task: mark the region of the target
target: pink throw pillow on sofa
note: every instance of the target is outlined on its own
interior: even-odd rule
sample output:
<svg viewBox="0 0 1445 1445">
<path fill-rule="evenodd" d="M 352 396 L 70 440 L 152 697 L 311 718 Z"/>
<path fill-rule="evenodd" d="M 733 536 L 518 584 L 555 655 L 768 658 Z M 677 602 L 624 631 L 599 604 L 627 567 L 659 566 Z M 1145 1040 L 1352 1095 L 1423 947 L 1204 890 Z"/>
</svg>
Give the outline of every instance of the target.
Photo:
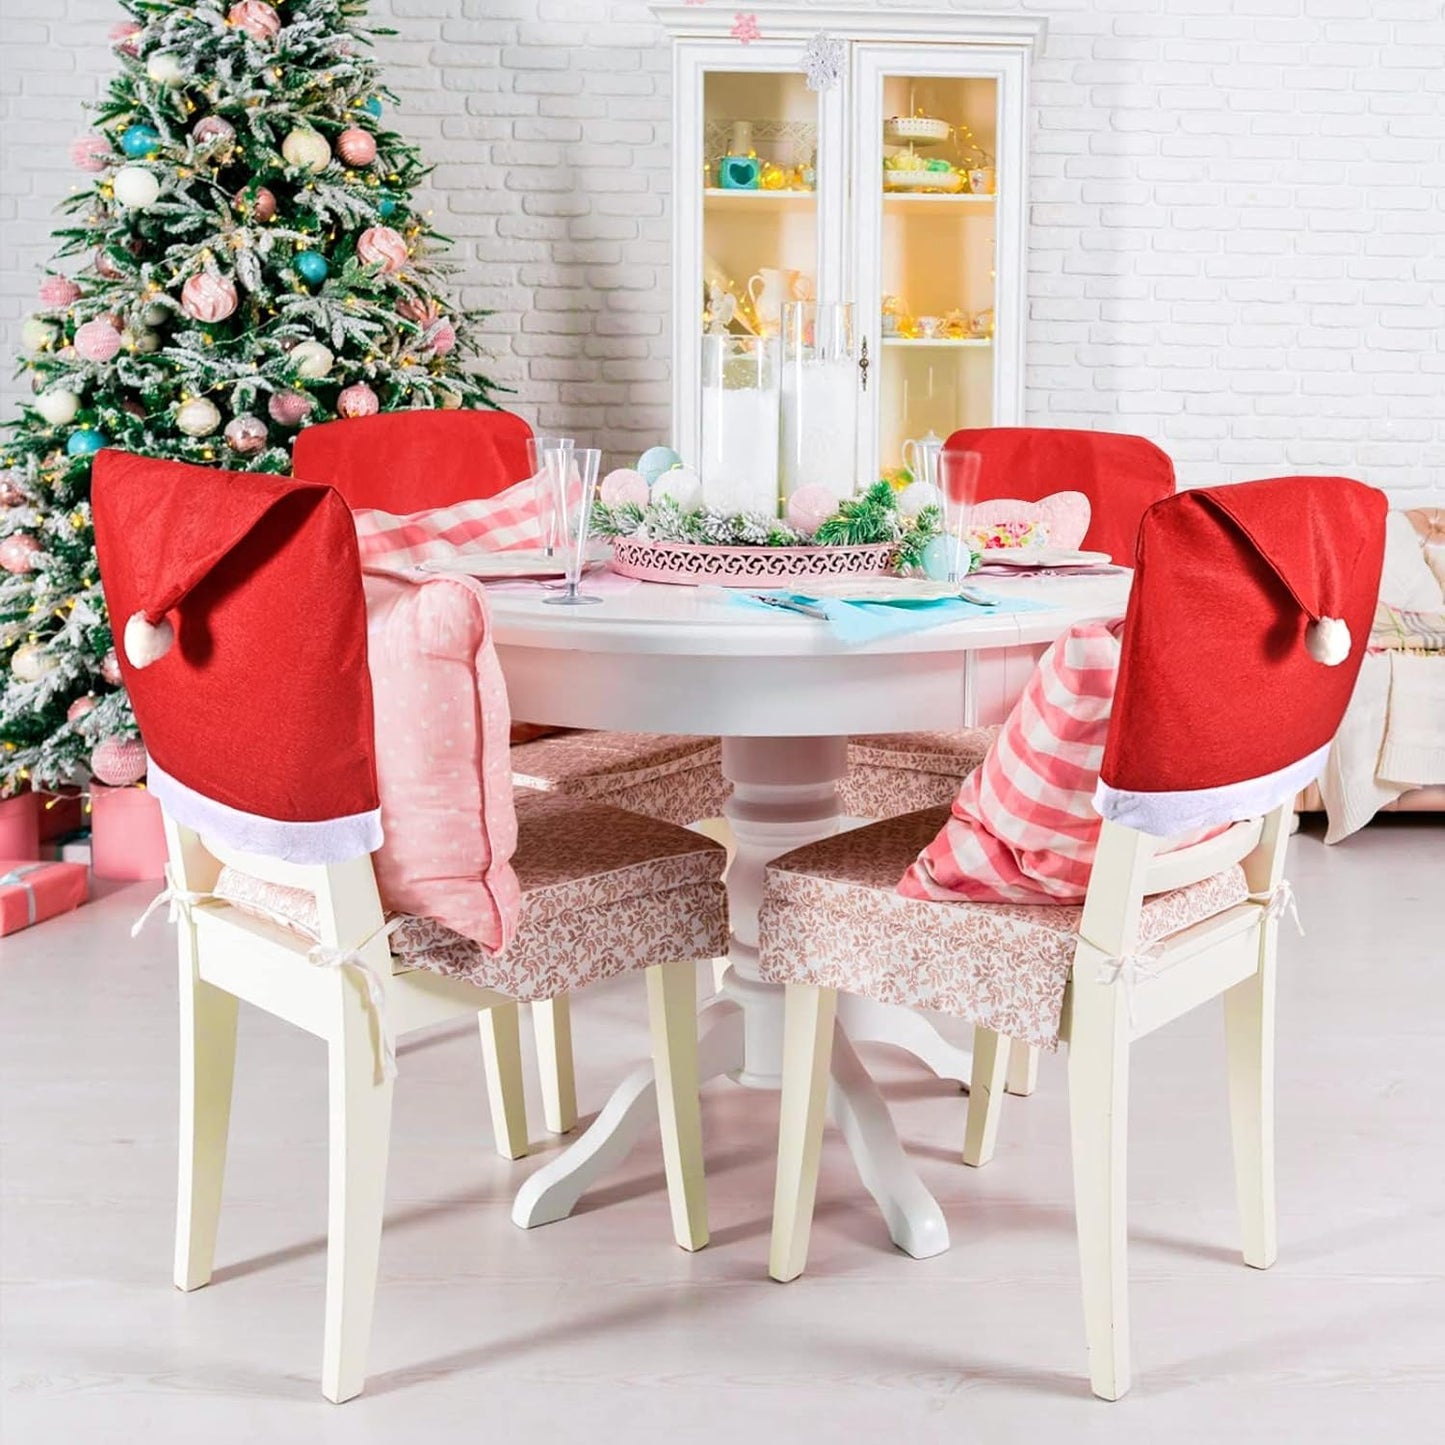
<svg viewBox="0 0 1445 1445">
<path fill-rule="evenodd" d="M 474 579 L 458 576 L 423 577 L 368 570 L 364 577 L 368 616 L 368 651 L 374 698 L 377 764 L 384 842 L 373 858 L 383 903 L 390 910 L 435 919 L 492 952 L 502 949 L 513 934 L 520 909 L 520 889 L 510 862 L 516 845 L 506 688 L 492 641 L 485 590 Z"/>
</svg>

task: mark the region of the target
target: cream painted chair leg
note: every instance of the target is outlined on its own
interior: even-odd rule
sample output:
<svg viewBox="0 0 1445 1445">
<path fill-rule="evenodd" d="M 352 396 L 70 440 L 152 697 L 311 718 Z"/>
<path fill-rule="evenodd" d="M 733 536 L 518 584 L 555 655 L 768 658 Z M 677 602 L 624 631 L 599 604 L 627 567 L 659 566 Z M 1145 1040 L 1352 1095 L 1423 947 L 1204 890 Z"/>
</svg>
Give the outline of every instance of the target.
<svg viewBox="0 0 1445 1445">
<path fill-rule="evenodd" d="M 569 996 L 564 994 L 551 999 L 537 1000 L 530 1004 L 542 1098 L 545 1127 L 552 1133 L 563 1134 L 570 1132 L 577 1123 L 577 1107 Z"/>
<path fill-rule="evenodd" d="M 178 1182 L 174 1274 L 176 1288 L 189 1291 L 210 1283 L 224 1177 L 235 1058 L 238 1000 L 197 977 L 183 923 L 180 970 L 180 1104 Z"/>
<path fill-rule="evenodd" d="M 1127 1109 L 1129 1054 L 1126 987 L 1079 980 L 1076 964 L 1069 1036 L 1069 1094 L 1075 1199 L 1090 1377 L 1095 1395 L 1111 1401 L 1120 1398 L 1130 1387 L 1130 1362 L 1127 1263 Z"/>
<path fill-rule="evenodd" d="M 786 995 L 778 1158 L 769 1269 L 770 1277 L 783 1283 L 798 1277 L 805 1267 L 812 1221 L 829 1087 L 837 1002 L 835 990 L 806 984 L 787 984 Z"/>
<path fill-rule="evenodd" d="M 696 966 L 690 961 L 649 967 L 646 974 L 662 1145 L 675 1240 L 682 1249 L 693 1251 L 706 1246 L 709 1237 L 701 1133 L 697 1031 Z"/>
<path fill-rule="evenodd" d="M 1006 1092 L 1011 1095 L 1023 1097 L 1029 1096 L 1036 1090 L 1040 1055 L 1039 1047 L 1011 1039 L 1009 1046 L 1009 1054 L 1006 1083 Z"/>
<path fill-rule="evenodd" d="M 974 1031 L 972 1066 L 962 1162 L 977 1168 L 989 1162 L 995 1149 L 1004 1097 L 1006 1076 L 1012 1046 L 1010 1040 L 992 1030 L 976 1027 Z"/>
<path fill-rule="evenodd" d="M 1265 923 L 1259 972 L 1226 991 L 1224 1000 L 1232 1138 L 1245 1263 L 1260 1269 L 1271 1267 L 1277 1256 L 1274 1125 L 1275 1003 L 1275 962 L 1272 936 L 1276 923 Z"/>
<path fill-rule="evenodd" d="M 529 1149 L 521 1059 L 518 1005 L 506 1003 L 481 1011 L 478 1016 L 487 1091 L 496 1148 L 504 1158 L 515 1159 L 525 1156 Z"/>
<path fill-rule="evenodd" d="M 356 1396 L 363 1390 L 377 1280 L 389 1144 L 393 1085 L 377 1077 L 372 1026 L 361 985 L 347 973 L 337 976 L 340 1018 L 329 1044 L 330 1150 L 326 1311 L 322 1376 L 323 1395 L 337 1404 Z"/>
</svg>

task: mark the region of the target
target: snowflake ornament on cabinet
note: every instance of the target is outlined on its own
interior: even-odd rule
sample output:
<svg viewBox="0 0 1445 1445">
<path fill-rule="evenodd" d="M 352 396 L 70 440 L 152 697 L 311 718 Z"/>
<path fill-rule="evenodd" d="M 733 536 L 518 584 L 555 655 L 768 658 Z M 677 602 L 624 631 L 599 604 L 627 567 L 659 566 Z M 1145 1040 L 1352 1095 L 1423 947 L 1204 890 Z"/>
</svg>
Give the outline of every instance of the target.
<svg viewBox="0 0 1445 1445">
<path fill-rule="evenodd" d="M 846 47 L 843 41 L 825 31 L 821 31 L 813 36 L 805 50 L 801 64 L 809 90 L 819 92 L 831 89 L 841 78 L 846 61 Z"/>
</svg>

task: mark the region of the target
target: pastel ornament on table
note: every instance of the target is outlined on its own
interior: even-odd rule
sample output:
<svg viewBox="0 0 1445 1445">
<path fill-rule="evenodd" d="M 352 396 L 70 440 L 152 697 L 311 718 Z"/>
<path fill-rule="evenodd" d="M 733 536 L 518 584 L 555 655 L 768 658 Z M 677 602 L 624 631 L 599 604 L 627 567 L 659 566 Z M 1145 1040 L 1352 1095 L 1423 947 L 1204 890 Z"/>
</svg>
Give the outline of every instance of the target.
<svg viewBox="0 0 1445 1445">
<path fill-rule="evenodd" d="M 650 490 L 646 479 L 639 471 L 629 468 L 619 468 L 610 472 L 603 478 L 599 493 L 600 499 L 606 506 L 613 507 L 632 505 L 645 508 L 650 500 Z"/>
<path fill-rule="evenodd" d="M 146 62 L 146 74 L 153 84 L 168 88 L 177 88 L 183 85 L 186 79 L 186 72 L 179 56 L 172 52 L 161 51 L 151 55 Z"/>
<path fill-rule="evenodd" d="M 74 420 L 80 409 L 81 398 L 74 392 L 62 387 L 53 387 L 39 394 L 33 404 L 36 410 L 46 422 L 54 426 L 68 425 Z"/>
<path fill-rule="evenodd" d="M 102 741 L 93 751 L 90 758 L 91 771 L 95 779 L 108 786 L 127 787 L 138 783 L 146 776 L 147 760 L 144 746 L 138 738 L 112 738 Z"/>
<path fill-rule="evenodd" d="M 61 275 L 51 275 L 44 280 L 39 289 L 39 298 L 42 304 L 51 309 L 64 309 L 82 296 L 82 289 L 69 277 Z"/>
<path fill-rule="evenodd" d="M 329 274 L 329 264 L 325 257 L 318 252 L 309 250 L 299 252 L 295 258 L 296 270 L 305 282 L 313 286 L 323 283 Z"/>
<path fill-rule="evenodd" d="M 262 42 L 272 39 L 280 32 L 282 21 L 275 8 L 263 0 L 241 0 L 228 11 L 226 23 L 242 31 L 255 41 Z"/>
<path fill-rule="evenodd" d="M 273 393 L 268 403 L 268 414 L 273 421 L 282 426 L 291 427 L 299 426 L 308 416 L 312 408 L 312 398 L 294 389 Z"/>
<path fill-rule="evenodd" d="M 393 274 L 401 270 L 410 258 L 404 238 L 392 228 L 387 226 L 376 226 L 363 231 L 357 242 L 356 256 L 363 264 L 379 266 L 384 273 Z"/>
<path fill-rule="evenodd" d="M 911 483 L 904 487 L 898 492 L 895 502 L 895 506 L 900 515 L 907 517 L 918 517 L 927 507 L 942 507 L 942 495 L 937 486 L 926 481 L 919 480 Z"/>
<path fill-rule="evenodd" d="M 786 509 L 786 519 L 789 525 L 801 534 L 811 537 L 823 523 L 838 511 L 838 498 L 829 488 L 820 484 L 809 484 L 801 487 L 788 498 Z"/>
<path fill-rule="evenodd" d="M 65 448 L 68 455 L 73 457 L 92 456 L 106 445 L 107 439 L 103 433 L 95 429 L 86 428 L 73 432 L 68 439 Z"/>
<path fill-rule="evenodd" d="M 925 577 L 935 581 L 950 581 L 956 558 L 960 574 L 965 574 L 972 570 L 978 559 L 965 542 L 961 542 L 946 533 L 932 537 L 925 545 L 921 559 L 921 567 Z"/>
<path fill-rule="evenodd" d="M 349 167 L 360 168 L 371 165 L 377 157 L 377 145 L 375 137 L 367 130 L 354 126 L 343 131 L 337 138 L 337 152 L 344 163 Z"/>
<path fill-rule="evenodd" d="M 238 304 L 238 294 L 234 283 L 224 276 L 203 271 L 189 278 L 182 287 L 181 306 L 186 315 L 200 322 L 213 324 L 224 320 L 234 313 Z"/>
<path fill-rule="evenodd" d="M 200 438 L 211 434 L 220 426 L 222 418 L 218 407 L 206 397 L 197 397 L 181 403 L 175 410 L 175 424 L 182 433 L 193 438 Z"/>
<path fill-rule="evenodd" d="M 355 418 L 377 414 L 380 408 L 379 398 L 369 385 L 363 382 L 358 382 L 342 390 L 338 396 L 336 407 L 338 415 L 344 418 Z"/>
<path fill-rule="evenodd" d="M 290 351 L 290 358 L 298 377 L 307 380 L 319 380 L 325 378 L 332 370 L 335 360 L 333 352 L 323 344 L 314 340 L 307 340 L 299 343 Z"/>
<path fill-rule="evenodd" d="M 88 133 L 75 138 L 71 143 L 69 150 L 70 159 L 76 167 L 87 172 L 98 173 L 104 171 L 110 162 L 112 154 L 111 145 L 105 137 L 94 133 Z"/>
<path fill-rule="evenodd" d="M 0 541 L 0 568 L 13 575 L 22 575 L 34 571 L 38 565 L 38 558 L 43 550 L 39 541 L 32 535 L 25 533 L 13 533 Z"/>
<path fill-rule="evenodd" d="M 316 173 L 326 168 L 331 162 L 331 149 L 325 138 L 317 131 L 309 127 L 299 127 L 290 131 L 282 143 L 281 152 L 288 165 L 307 173 Z"/>
<path fill-rule="evenodd" d="M 700 476 L 694 468 L 682 464 L 662 474 L 652 486 L 651 495 L 655 498 L 665 498 L 671 500 L 684 513 L 698 511 L 703 503 L 703 490 Z"/>
<path fill-rule="evenodd" d="M 50 349 L 59 337 L 59 328 L 53 324 L 31 316 L 21 326 L 21 344 L 26 352 L 37 353 Z"/>
<path fill-rule="evenodd" d="M 263 450 L 266 445 L 268 433 L 266 425 L 261 419 L 253 415 L 241 415 L 234 418 L 226 425 L 223 434 L 226 443 L 234 453 L 240 456 L 251 456 Z"/>
<path fill-rule="evenodd" d="M 670 447 L 659 445 L 647 449 L 638 460 L 636 469 L 651 486 L 662 474 L 682 464 L 682 457 Z"/>
</svg>

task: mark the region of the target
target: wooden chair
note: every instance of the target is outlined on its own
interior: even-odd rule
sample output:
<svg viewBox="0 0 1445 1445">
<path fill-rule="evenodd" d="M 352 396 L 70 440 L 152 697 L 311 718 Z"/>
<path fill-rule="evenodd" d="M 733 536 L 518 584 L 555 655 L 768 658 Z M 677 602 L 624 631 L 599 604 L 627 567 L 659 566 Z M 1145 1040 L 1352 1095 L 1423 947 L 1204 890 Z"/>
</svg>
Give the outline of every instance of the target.
<svg viewBox="0 0 1445 1445">
<path fill-rule="evenodd" d="M 762 976 L 787 984 L 780 1137 L 770 1274 L 786 1282 L 804 1269 L 814 1202 L 838 989 L 950 1012 L 975 1022 L 975 1049 L 963 1153 L 965 1163 L 983 1164 L 996 1145 L 1012 1037 L 1034 1045 L 1067 1044 L 1072 1151 L 1090 1377 L 1096 1395 L 1117 1400 L 1131 1383 L 1127 1290 L 1126 1159 L 1130 1045 L 1190 1010 L 1223 997 L 1236 1184 L 1246 1264 L 1267 1269 L 1276 1257 L 1273 1102 L 1276 941 L 1280 912 L 1292 899 L 1283 875 L 1293 792 L 1319 761 L 1349 696 L 1368 627 L 1383 538 L 1372 536 L 1371 506 L 1384 518 L 1380 494 L 1341 479 L 1287 479 L 1292 490 L 1278 494 L 1317 530 L 1315 557 L 1350 579 L 1354 666 L 1321 666 L 1306 656 L 1299 598 L 1312 592 L 1266 554 L 1261 532 L 1212 519 L 1206 503 L 1239 487 L 1181 496 L 1152 511 L 1153 576 L 1173 607 L 1213 574 L 1215 611 L 1193 636 L 1169 633 L 1137 581 L 1125 629 L 1125 660 L 1109 733 L 1138 773 L 1164 779 L 1145 794 L 1101 784 L 1095 804 L 1135 819 L 1191 816 L 1185 830 L 1225 822 L 1247 797 L 1266 810 L 1173 852 L 1159 835 L 1104 818 L 1083 908 L 922 901 L 898 896 L 895 882 L 945 817 L 941 810 L 890 819 L 788 854 L 769 866 L 760 920 Z M 1256 657 L 1276 706 L 1241 726 L 1239 703 L 1201 697 L 1192 718 L 1179 712 L 1180 669 L 1228 667 L 1230 647 Z M 1225 755 L 1253 747 L 1270 762 L 1245 781 L 1188 781 L 1190 759 L 1145 757 L 1163 707 L 1177 732 Z M 1191 558 L 1166 550 L 1165 509 L 1188 503 L 1192 535 L 1218 548 Z M 1307 736 L 1309 747 L 1281 757 L 1279 739 Z M 1247 662 L 1237 685 L 1250 698 Z"/>
<path fill-rule="evenodd" d="M 298 437 L 293 452 L 293 475 L 333 485 L 353 508 L 371 508 L 403 514 L 496 494 L 530 476 L 526 443 L 534 433 L 525 419 L 503 410 L 425 410 L 334 421 L 306 428 Z M 515 785 L 605 803 L 660 820 L 684 825 L 718 818 L 731 788 L 722 777 L 718 739 L 545 728 L 538 737 L 514 735 L 513 764 Z M 537 1000 L 531 1008 L 547 1129 L 564 1134 L 576 1127 L 577 1109 L 568 999 Z"/>
</svg>

